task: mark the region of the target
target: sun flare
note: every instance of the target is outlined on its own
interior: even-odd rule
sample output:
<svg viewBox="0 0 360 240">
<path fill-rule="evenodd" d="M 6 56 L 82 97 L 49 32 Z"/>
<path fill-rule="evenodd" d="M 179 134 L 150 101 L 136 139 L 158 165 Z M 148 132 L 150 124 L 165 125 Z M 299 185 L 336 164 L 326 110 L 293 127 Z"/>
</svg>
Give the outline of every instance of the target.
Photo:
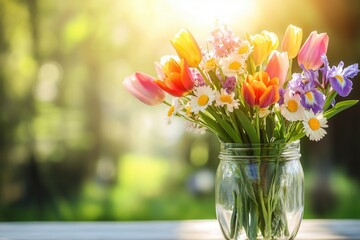
<svg viewBox="0 0 360 240">
<path fill-rule="evenodd" d="M 189 21 L 194 22 L 198 24 L 207 24 L 212 21 L 216 19 L 225 22 L 233 22 L 234 19 L 243 19 L 254 18 L 254 13 L 256 13 L 256 1 L 252 0 L 226 0 L 220 1 L 198 0 L 194 1 L 190 0 L 185 0 L 181 1 L 175 0 L 169 0 L 168 2 L 176 11 L 185 15 L 186 19 L 189 19 Z"/>
</svg>

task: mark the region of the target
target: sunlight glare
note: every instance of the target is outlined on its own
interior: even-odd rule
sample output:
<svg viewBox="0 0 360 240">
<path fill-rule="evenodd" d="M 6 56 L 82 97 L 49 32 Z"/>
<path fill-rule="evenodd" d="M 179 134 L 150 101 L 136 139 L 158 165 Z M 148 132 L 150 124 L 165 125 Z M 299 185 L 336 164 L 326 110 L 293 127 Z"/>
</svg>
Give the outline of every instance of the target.
<svg viewBox="0 0 360 240">
<path fill-rule="evenodd" d="M 183 16 L 190 21 L 201 25 L 205 24 L 207 25 L 212 22 L 216 19 L 226 23 L 236 20 L 243 20 L 248 22 L 249 18 L 252 19 L 255 17 L 254 13 L 256 13 L 256 0 L 225 0 L 221 1 L 201 0 L 191 1 L 193 0 L 185 0 L 181 1 L 175 0 L 169 0 L 169 2 L 175 11 L 187 15 Z"/>
</svg>

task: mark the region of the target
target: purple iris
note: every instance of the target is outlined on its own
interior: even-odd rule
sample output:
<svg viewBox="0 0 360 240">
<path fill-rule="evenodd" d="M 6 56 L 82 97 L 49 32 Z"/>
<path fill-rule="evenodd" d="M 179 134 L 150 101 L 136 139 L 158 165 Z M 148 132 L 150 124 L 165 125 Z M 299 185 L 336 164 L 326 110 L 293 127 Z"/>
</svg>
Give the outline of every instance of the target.
<svg viewBox="0 0 360 240">
<path fill-rule="evenodd" d="M 352 89 L 353 82 L 348 78 L 352 78 L 354 77 L 359 73 L 358 64 L 354 64 L 349 66 L 344 69 L 343 70 L 344 63 L 342 62 L 341 61 L 337 67 L 334 66 L 329 73 L 329 81 L 334 90 L 341 96 L 344 97 L 348 96 Z"/>
<path fill-rule="evenodd" d="M 299 94 L 301 103 L 305 108 L 310 109 L 315 113 L 322 111 L 325 101 L 325 95 L 316 88 L 316 85 L 319 85 L 318 77 L 318 73 L 314 71 L 310 70 L 310 71 L 306 70 L 303 75 L 298 73 L 294 74 L 292 80 L 290 80 L 289 85 L 290 90 L 295 94 Z"/>
<path fill-rule="evenodd" d="M 337 65 L 339 66 L 334 66 L 330 68 L 326 55 L 322 55 L 322 57 L 321 58 L 325 66 L 321 69 L 323 73 L 323 84 L 325 85 L 329 82 L 331 86 L 340 96 L 344 97 L 348 96 L 352 89 L 352 85 L 353 85 L 352 81 L 349 79 L 354 77 L 359 73 L 358 64 L 354 64 L 349 66 L 344 69 L 343 70 L 344 64 L 342 61 Z"/>
</svg>

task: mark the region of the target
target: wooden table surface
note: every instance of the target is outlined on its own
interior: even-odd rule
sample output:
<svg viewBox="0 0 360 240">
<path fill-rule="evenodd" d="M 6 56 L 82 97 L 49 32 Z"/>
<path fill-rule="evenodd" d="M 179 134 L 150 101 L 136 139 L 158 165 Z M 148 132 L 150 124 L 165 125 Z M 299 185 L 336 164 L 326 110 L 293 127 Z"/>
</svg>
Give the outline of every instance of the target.
<svg viewBox="0 0 360 240">
<path fill-rule="evenodd" d="M 137 222 L 0 222 L 0 240 L 83 240 L 200 240 L 204 239 L 211 240 L 222 240 L 223 238 L 217 223 L 215 220 L 188 220 L 186 221 L 159 221 Z M 326 240 L 339 239 L 360 239 L 360 220 L 303 220 L 301 227 L 296 239 L 299 240 L 313 240 L 322 239 Z"/>
</svg>

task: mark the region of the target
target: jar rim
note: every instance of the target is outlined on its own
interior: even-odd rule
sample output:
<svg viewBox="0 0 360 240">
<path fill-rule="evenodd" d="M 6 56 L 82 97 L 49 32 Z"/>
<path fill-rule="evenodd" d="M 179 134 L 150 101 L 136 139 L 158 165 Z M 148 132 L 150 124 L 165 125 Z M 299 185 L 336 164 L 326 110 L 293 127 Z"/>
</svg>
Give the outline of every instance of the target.
<svg viewBox="0 0 360 240">
<path fill-rule="evenodd" d="M 255 161 L 253 160 L 270 161 L 287 161 L 301 158 L 300 149 L 300 142 L 301 141 L 297 140 L 292 142 L 286 143 L 261 143 L 253 144 L 231 143 L 221 143 L 221 149 L 219 157 L 220 160 L 230 161 L 233 160 L 248 160 Z"/>
<path fill-rule="evenodd" d="M 239 148 L 256 148 L 273 147 L 277 146 L 282 147 L 280 146 L 296 147 L 300 144 L 300 140 L 294 140 L 296 141 L 288 142 L 284 142 L 278 143 L 274 142 L 266 143 L 231 143 L 221 142 L 220 145 L 221 149 L 230 148 L 238 149 Z"/>
</svg>

